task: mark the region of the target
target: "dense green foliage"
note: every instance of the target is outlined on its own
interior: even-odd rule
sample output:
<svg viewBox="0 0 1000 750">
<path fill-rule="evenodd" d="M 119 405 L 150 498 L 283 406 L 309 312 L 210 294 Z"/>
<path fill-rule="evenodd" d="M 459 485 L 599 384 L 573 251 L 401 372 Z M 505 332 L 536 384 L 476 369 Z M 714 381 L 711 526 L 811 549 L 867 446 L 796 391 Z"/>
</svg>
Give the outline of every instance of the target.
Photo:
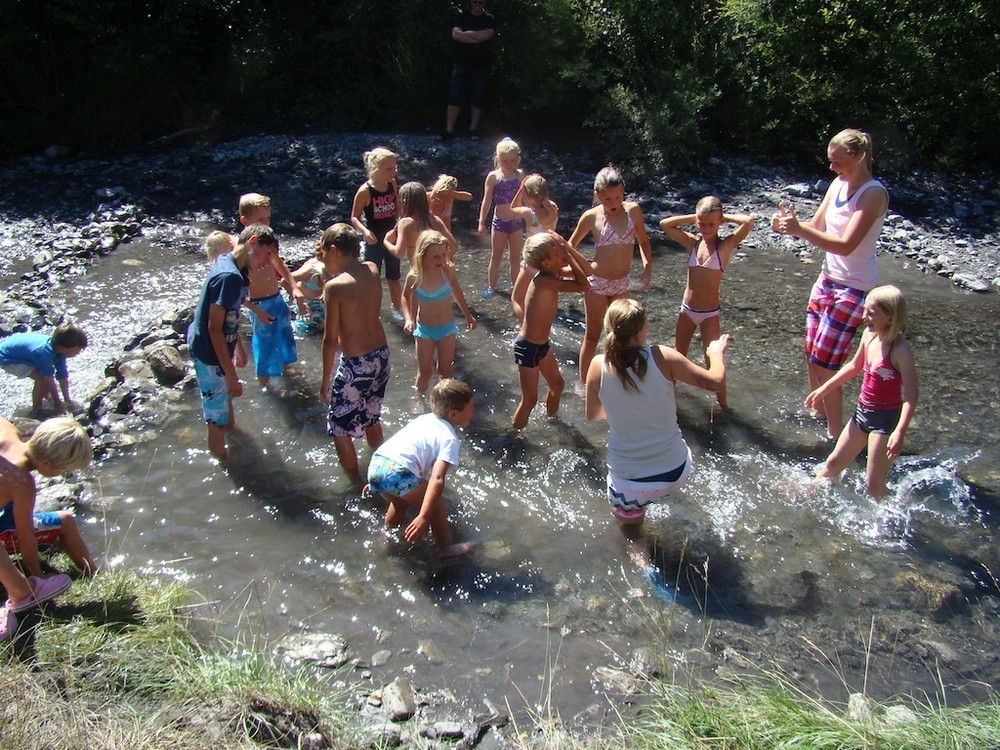
<svg viewBox="0 0 1000 750">
<path fill-rule="evenodd" d="M 585 130 L 601 134 L 616 152 L 649 155 L 651 164 L 694 160 L 711 147 L 728 146 L 768 155 L 816 155 L 830 134 L 848 125 L 872 130 L 886 158 L 900 166 L 919 160 L 940 166 L 965 166 L 998 161 L 998 149 L 989 127 L 1000 88 L 997 58 L 1000 4 L 979 0 L 931 1 L 831 0 L 698 0 L 694 2 L 617 0 L 496 0 L 490 8 L 498 20 L 489 125 L 512 134 L 541 129 L 575 135 Z M 212 126 L 295 129 L 306 127 L 403 130 L 441 127 L 450 63 L 449 27 L 456 5 L 446 0 L 282 0 L 3 0 L 0 37 L 6 60 L 0 74 L 0 108 L 5 134 L 0 153 L 31 153 L 54 143 L 91 151 L 135 147 L 182 130 Z"/>
</svg>

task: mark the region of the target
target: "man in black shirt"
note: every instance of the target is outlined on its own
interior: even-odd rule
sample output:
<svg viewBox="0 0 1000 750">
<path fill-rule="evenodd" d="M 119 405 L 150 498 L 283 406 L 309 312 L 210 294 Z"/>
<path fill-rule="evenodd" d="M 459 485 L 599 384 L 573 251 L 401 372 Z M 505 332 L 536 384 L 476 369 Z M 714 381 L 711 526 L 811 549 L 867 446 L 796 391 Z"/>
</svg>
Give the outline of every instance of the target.
<svg viewBox="0 0 1000 750">
<path fill-rule="evenodd" d="M 451 35 L 454 42 L 454 65 L 450 84 L 446 117 L 446 128 L 439 138 L 445 142 L 454 138 L 454 130 L 461 106 L 468 100 L 470 107 L 470 134 L 473 139 L 478 139 L 481 116 L 486 100 L 492 41 L 496 33 L 495 17 L 485 10 L 485 0 L 470 0 L 470 10 L 461 14 L 451 29 Z"/>
</svg>

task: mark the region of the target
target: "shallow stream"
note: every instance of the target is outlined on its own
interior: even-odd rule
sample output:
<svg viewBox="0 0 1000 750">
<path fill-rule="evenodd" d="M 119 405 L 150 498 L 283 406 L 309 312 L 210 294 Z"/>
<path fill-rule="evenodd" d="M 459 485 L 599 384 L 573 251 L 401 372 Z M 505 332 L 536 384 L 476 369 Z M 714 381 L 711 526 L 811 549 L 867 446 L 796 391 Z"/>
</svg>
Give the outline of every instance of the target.
<svg viewBox="0 0 1000 750">
<path fill-rule="evenodd" d="M 723 286 L 723 330 L 732 333 L 728 378 L 731 412 L 721 415 L 708 395 L 679 386 L 680 423 L 695 455 L 696 471 L 676 502 L 653 509 L 647 522 L 664 575 L 678 581 L 681 600 L 671 607 L 654 596 L 642 576 L 630 568 L 603 496 L 605 426 L 585 421 L 582 399 L 568 390 L 557 420 L 546 419 L 541 404 L 521 436 L 507 429 L 519 395 L 510 346 L 517 331 L 506 295 L 483 301 L 488 243 L 460 231 L 459 276 L 481 326 L 460 336 L 456 373 L 476 389 L 476 417 L 464 436 L 461 467 L 449 476 L 447 497 L 456 540 L 480 543 L 473 555 L 443 565 L 435 560 L 431 544 L 401 545 L 380 529 L 384 508 L 342 477 L 316 394 L 320 377 L 320 338 L 300 338 L 298 376 L 276 380 L 275 392 L 260 391 L 248 367 L 226 471 L 209 457 L 195 388 L 173 398 L 154 439 L 95 468 L 96 491 L 79 510 L 88 540 L 108 560 L 184 580 L 204 597 L 193 612 L 228 636 L 259 637 L 276 644 L 283 635 L 305 631 L 340 633 L 364 666 L 382 649 L 392 656 L 371 671 L 373 688 L 406 673 L 420 689 L 448 691 L 478 711 L 480 698 L 516 709 L 556 709 L 568 717 L 603 701 L 602 667 L 626 665 L 636 648 L 652 645 L 667 672 L 724 674 L 727 664 L 784 670 L 835 700 L 863 687 L 877 695 L 920 690 L 976 695 L 975 684 L 998 682 L 997 494 L 998 295 L 976 296 L 882 257 L 882 280 L 900 284 L 908 293 L 922 398 L 902 458 L 891 473 L 892 497 L 879 506 L 864 495 L 860 462 L 837 488 L 817 489 L 806 482 L 829 449 L 818 424 L 804 415 L 805 376 L 800 353 L 802 313 L 818 265 L 760 241 L 731 263 Z M 92 344 L 70 367 L 77 399 L 100 382 L 106 364 L 163 312 L 193 303 L 208 267 L 200 254 L 201 237 L 216 226 L 200 215 L 178 212 L 94 264 L 54 293 L 90 334 Z M 640 296 L 651 312 L 653 340 L 669 344 L 684 283 L 684 256 L 657 243 L 653 289 Z M 385 316 L 394 371 L 383 414 L 386 435 L 425 408 L 412 394 L 412 340 Z M 582 327 L 582 299 L 566 298 L 551 338 L 567 382 L 572 383 Z M 319 235 L 313 228 L 282 226 L 279 197 L 274 217 L 285 255 L 303 257 Z M 0 400 L 5 415 L 21 410 L 28 394 L 7 379 Z M 472 209 L 456 213 L 456 227 L 472 226 Z M 17 258 L 3 265 L 9 283 L 19 268 Z M 560 226 L 567 233 L 576 217 L 565 214 Z"/>
</svg>

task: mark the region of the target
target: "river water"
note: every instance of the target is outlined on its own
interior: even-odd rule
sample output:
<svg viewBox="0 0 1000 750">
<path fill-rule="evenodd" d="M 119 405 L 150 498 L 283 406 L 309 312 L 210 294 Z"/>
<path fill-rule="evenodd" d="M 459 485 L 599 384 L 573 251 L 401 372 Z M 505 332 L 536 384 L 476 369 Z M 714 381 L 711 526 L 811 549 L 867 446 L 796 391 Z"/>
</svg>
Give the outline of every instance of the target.
<svg viewBox="0 0 1000 750">
<path fill-rule="evenodd" d="M 94 491 L 79 510 L 90 545 L 112 562 L 179 579 L 199 592 L 192 613 L 214 631 L 276 644 L 288 633 L 333 632 L 343 636 L 364 666 L 382 649 L 392 655 L 371 673 L 373 688 L 405 673 L 419 689 L 447 691 L 478 711 L 480 698 L 516 709 L 555 710 L 568 717 L 605 700 L 600 668 L 625 665 L 636 648 L 652 646 L 664 669 L 681 679 L 747 665 L 782 670 L 835 700 L 864 687 L 875 695 L 924 690 L 961 700 L 998 678 L 997 499 L 997 295 L 974 296 L 885 256 L 880 262 L 884 281 L 901 284 L 910 299 L 911 332 L 921 383 L 921 398 L 902 458 L 891 473 L 892 496 L 879 506 L 864 495 L 860 462 L 837 488 L 815 488 L 806 481 L 831 447 L 801 408 L 805 378 L 800 352 L 802 314 L 819 257 L 797 258 L 761 232 L 726 269 L 723 330 L 731 333 L 728 414 L 713 410 L 714 397 L 679 385 L 680 423 L 696 458 L 692 480 L 670 505 L 653 508 L 647 520 L 657 562 L 679 584 L 680 602 L 670 607 L 657 598 L 629 564 L 603 495 L 605 426 L 585 421 L 582 399 L 568 391 L 557 419 L 545 418 L 541 404 L 520 436 L 507 429 L 518 399 L 517 372 L 510 353 L 516 326 L 505 294 L 483 301 L 489 243 L 469 233 L 474 209 L 457 210 L 459 276 L 481 325 L 461 335 L 455 373 L 476 389 L 476 418 L 465 433 L 460 468 L 450 474 L 446 496 L 456 540 L 478 542 L 475 553 L 444 565 L 436 561 L 431 544 L 401 544 L 380 529 L 384 508 L 342 477 L 316 396 L 320 375 L 320 339 L 300 338 L 298 375 L 276 381 L 276 392 L 261 392 L 248 368 L 226 469 L 209 458 L 196 389 L 177 394 L 154 438 L 93 468 Z M 223 226 L 219 210 L 176 207 L 151 214 L 150 228 L 53 293 L 90 333 L 92 345 L 70 365 L 76 398 L 95 385 L 126 342 L 165 311 L 192 304 L 207 269 L 199 247 L 205 232 Z M 650 310 L 653 340 L 669 344 L 684 283 L 685 259 L 675 248 L 656 243 L 654 286 L 640 297 Z M 387 436 L 425 407 L 412 396 L 412 340 L 385 316 L 394 372 L 382 416 Z M 335 205 L 345 211 L 358 178 L 307 220 L 282 222 L 282 188 L 276 181 L 258 186 L 275 197 L 275 222 L 286 257 L 305 257 Z M 566 381 L 572 384 L 582 327 L 582 299 L 567 296 L 551 335 Z M 8 243 L 4 272 L 10 284 L 24 263 L 31 237 Z M 28 391 L 6 379 L 0 405 L 8 416 L 24 406 Z M 224 180 L 199 187 L 222 205 L 242 191 L 241 182 Z M 405 168 L 401 159 L 401 177 L 431 180 L 438 165 Z M 565 212 L 560 226 L 567 234 L 577 216 Z M 5 237 L 17 235 L 9 210 Z M 344 679 L 367 679 L 359 669 Z"/>
</svg>

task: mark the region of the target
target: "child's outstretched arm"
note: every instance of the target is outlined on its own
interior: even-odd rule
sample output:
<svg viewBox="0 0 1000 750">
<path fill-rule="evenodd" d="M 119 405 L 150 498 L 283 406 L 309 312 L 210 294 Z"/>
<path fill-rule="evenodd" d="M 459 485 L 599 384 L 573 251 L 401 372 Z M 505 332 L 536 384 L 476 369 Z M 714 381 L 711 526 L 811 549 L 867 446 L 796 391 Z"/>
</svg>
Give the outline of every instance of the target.
<svg viewBox="0 0 1000 750">
<path fill-rule="evenodd" d="M 462 190 L 447 190 L 446 195 L 453 200 L 470 201 L 474 198 L 471 192 Z"/>
<path fill-rule="evenodd" d="M 410 542 L 417 541 L 426 535 L 436 517 L 443 515 L 443 495 L 447 473 L 451 465 L 444 460 L 438 459 L 433 465 L 418 515 L 407 526 L 404 532 L 405 539 Z M 449 543 L 451 539 L 445 540 L 436 539 L 440 547 L 442 542 Z"/>
<path fill-rule="evenodd" d="M 283 259 L 275 252 L 271 257 L 272 265 L 283 281 L 285 287 L 296 303 L 299 311 L 304 317 L 309 317 L 309 310 L 302 292 Z"/>
<path fill-rule="evenodd" d="M 447 242 L 449 258 L 454 258 L 459 248 L 459 244 L 453 234 L 448 228 L 443 220 L 439 216 L 431 215 L 431 225 L 444 236 Z"/>
<path fill-rule="evenodd" d="M 814 408 L 831 390 L 844 384 L 858 375 L 863 368 L 864 348 L 870 340 L 870 334 L 865 332 L 853 357 L 838 370 L 836 374 L 822 385 L 807 395 L 805 402 L 805 408 Z"/>
<path fill-rule="evenodd" d="M 682 226 L 696 223 L 696 215 L 691 214 L 668 217 L 659 222 L 660 228 L 669 239 L 680 245 L 686 250 L 690 250 L 698 240 L 697 236 L 679 228 Z"/>
<path fill-rule="evenodd" d="M 729 334 L 723 334 L 720 338 L 712 341 L 705 350 L 707 367 L 703 367 L 691 361 L 684 355 L 669 347 L 657 346 L 652 349 L 654 362 L 664 375 L 670 378 L 704 390 L 718 392 L 724 387 L 726 370 L 724 356 L 730 340 Z"/>
<path fill-rule="evenodd" d="M 918 399 L 918 381 L 911 347 L 907 341 L 901 340 L 893 346 L 890 356 L 891 362 L 900 374 L 902 382 L 902 395 L 903 401 L 899 420 L 896 427 L 890 435 L 887 444 L 887 456 L 891 459 L 897 458 L 902 450 L 905 434 L 914 412 Z"/>
</svg>

